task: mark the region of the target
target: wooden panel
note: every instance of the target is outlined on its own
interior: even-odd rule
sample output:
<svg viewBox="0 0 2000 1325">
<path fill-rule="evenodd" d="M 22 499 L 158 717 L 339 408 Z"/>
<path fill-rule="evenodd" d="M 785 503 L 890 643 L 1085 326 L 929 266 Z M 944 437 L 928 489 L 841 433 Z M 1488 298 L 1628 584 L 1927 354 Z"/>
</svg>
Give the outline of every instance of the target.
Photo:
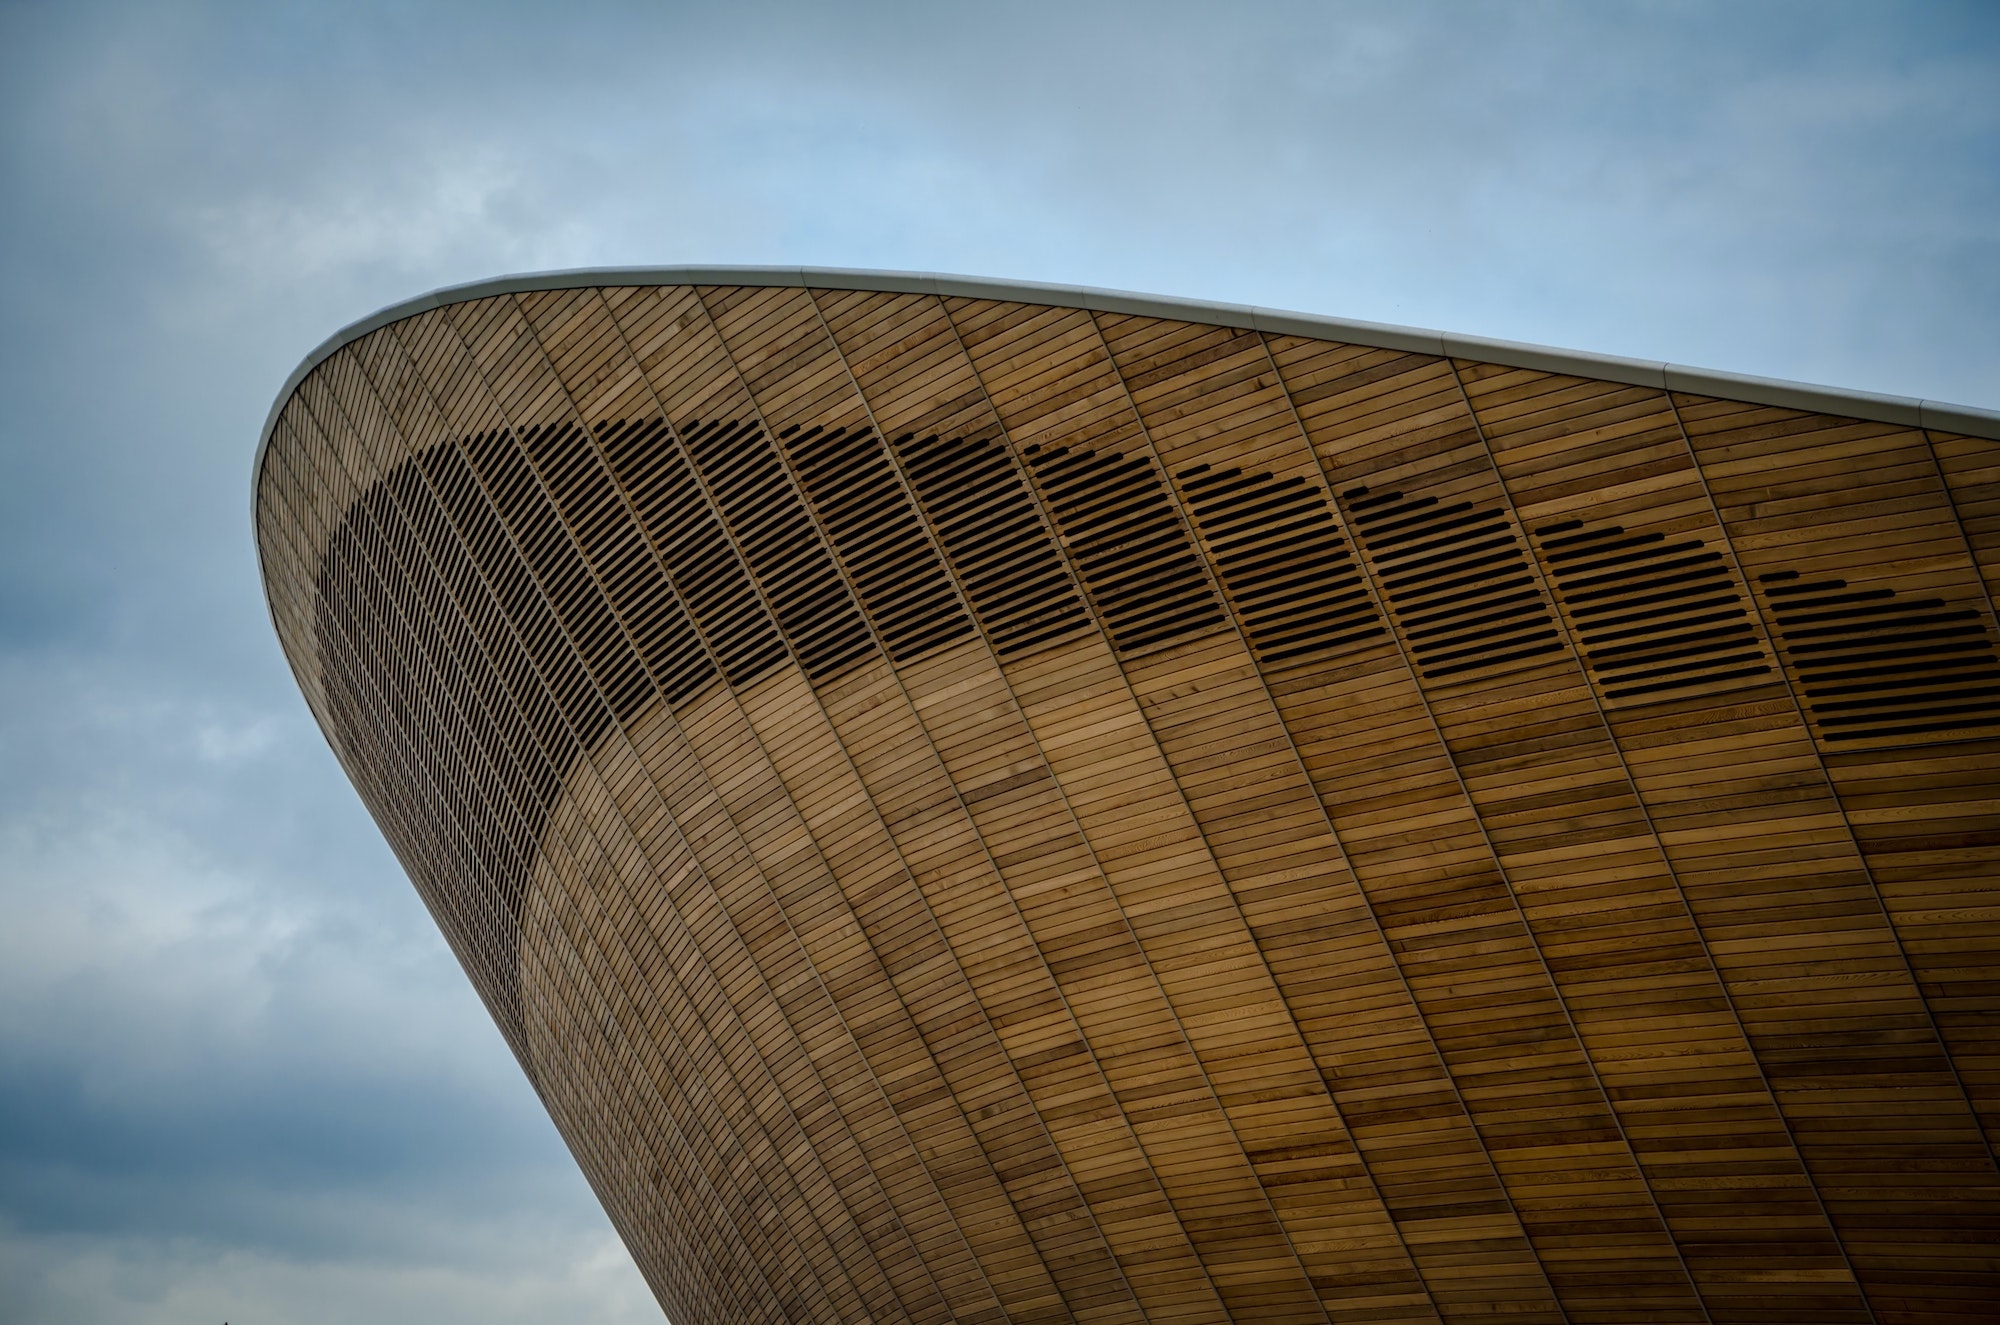
<svg viewBox="0 0 2000 1325">
<path fill-rule="evenodd" d="M 1834 1320 L 1868 1317 L 1824 1205 L 1824 1189 L 1839 1182 L 1849 1151 L 1818 1142 L 1808 1105 L 1841 1082 L 1805 1089 L 1771 1067 L 1770 1054 L 1809 1031 L 1792 1007 L 1761 996 L 1774 979 L 1819 984 L 1816 1012 L 1825 1017 L 1845 994 L 1839 963 L 1894 939 L 1866 909 L 1855 933 L 1856 896 L 1826 896 L 1854 877 L 1834 804 L 1773 664 L 1762 630 L 1668 401 L 1657 391 L 1466 363 L 1458 368 L 1491 453 L 1550 576 L 1590 672 L 1624 772 L 1668 865 L 1674 895 L 1654 898 L 1692 922 L 1658 947 L 1655 961 L 1625 966 L 1625 988 L 1605 992 L 1628 1010 L 1678 976 L 1710 1023 L 1705 1062 L 1698 1037 L 1676 1025 L 1645 1092 L 1658 1117 L 1636 1123 L 1664 1153 L 1655 1165 L 1662 1205 L 1730 1229 L 1691 1264 L 1713 1313 L 1778 1308 Z M 1605 618 L 1653 659 L 1643 681 L 1607 682 L 1590 622 Z M 1749 824 L 1789 839 L 1792 871 L 1771 870 L 1765 841 L 1747 842 L 1727 826 Z M 1684 1157 L 1692 1128 L 1703 1137 L 1698 1164 Z M 1815 974 L 1798 977 L 1801 947 Z M 1599 618 L 1590 612 L 1597 603 L 1619 604 Z M 1643 579 L 1613 578 L 1630 567 Z M 1768 969 L 1779 953 L 1788 969 Z"/>
<path fill-rule="evenodd" d="M 1811 685 L 1802 683 L 1769 588 L 1849 580 L 1862 592 L 1934 596 L 1956 611 L 1983 597 L 1923 437 L 1889 427 L 1680 396 L 1676 407 L 1732 543 L 1759 593 L 1822 749 L 1833 789 L 1842 802 L 1877 759 L 1844 747 L 1907 744 L 1956 735 L 1960 729 L 1944 728 L 1852 741 L 1830 740 Z M 1857 954 L 1884 984 L 1867 1008 L 1872 1035 L 1849 1035 L 1833 1061 L 1802 1043 L 1787 1056 L 1808 1075 L 1843 1074 L 1853 1101 L 1892 1080 L 1906 1107 L 1893 1127 L 1867 1121 L 1865 1113 L 1819 1091 L 1814 1131 L 1848 1152 L 1840 1190 L 1828 1202 L 1861 1230 L 1844 1237 L 1859 1274 L 1901 1285 L 1912 1276 L 1908 1250 L 1887 1211 L 1900 1206 L 1964 1212 L 1966 1195 L 1992 1191 L 1992 1151 L 1967 1111 L 1967 1085 L 1943 1042 L 1925 990 L 1943 991 L 1963 961 L 1948 952 L 1924 951 L 1910 939 L 1930 921 L 1936 897 L 1902 896 L 1884 886 L 1883 870 L 1896 871 L 1896 832 L 1863 836 L 1850 811 L 1846 826 L 1859 851 L 1859 873 L 1893 927 L 1892 941 Z M 1947 1301 L 1956 1280 L 1986 1272 L 1992 1261 L 1983 1250 L 1947 1247 L 1926 1250 L 1916 1271 Z M 1991 879 L 1961 878 L 1958 886 L 1939 889 L 1948 899 L 1976 906 Z M 1914 1172 L 1892 1157 L 1916 1150 L 1932 1156 L 1942 1167 L 1938 1176 Z M 1990 1063 L 1990 1039 L 1966 1025 L 1976 1044 Z"/>
<path fill-rule="evenodd" d="M 879 1191 L 880 1213 L 856 1212 L 862 1230 L 879 1227 L 892 1208 L 896 1219 L 871 1241 L 901 1300 L 923 1315 L 943 1312 L 976 1318 L 996 1312 L 995 1285 L 965 1241 L 998 1229 L 990 1201 L 970 1200 L 964 1215 L 938 1205 L 936 1179 L 915 1157 L 919 1146 L 931 1149 L 946 1168 L 962 1167 L 963 1130 L 948 1135 L 951 1119 L 918 1119 L 898 1108 L 885 1077 L 890 1062 L 908 1072 L 923 1050 L 914 1026 L 870 953 L 848 899 L 811 843 L 797 805 L 787 797 L 747 712 L 725 703 L 683 729 L 707 777 L 688 789 L 728 816 L 732 833 L 708 836 L 704 872 L 740 881 L 725 897 L 736 929 L 763 939 L 753 951 L 792 1027 L 803 1029 L 806 1047 Z M 698 440 L 685 443 L 714 494 L 710 462 Z M 745 688 L 743 697 L 765 696 L 789 674 L 782 672 Z M 741 548 L 741 524 L 722 499 L 724 523 Z M 766 594 L 781 628 L 789 624 L 785 603 Z M 525 393 L 536 377 L 526 363 L 518 372 Z M 853 886 L 869 887 L 866 869 L 857 869 Z M 596 357 L 616 363 L 620 357 L 606 349 Z M 612 326 L 601 310 L 591 320 Z"/>
<path fill-rule="evenodd" d="M 2000 521 L 1995 443 L 1520 369 L 1149 317 L 867 290 L 716 286 L 538 290 L 447 305 L 370 332 L 319 363 L 280 409 L 255 504 L 272 615 L 310 706 L 675 1320 L 1866 1322 L 1974 1321 L 2000 1296 L 2000 1044 L 1995 1027 L 2000 858 Z"/>
<path fill-rule="evenodd" d="M 1952 509 L 1985 584 L 1990 606 L 2000 583 L 2000 446 L 1989 440 L 1931 431 L 1926 436 Z"/>
<path fill-rule="evenodd" d="M 1454 934 L 1503 955 L 1519 993 L 1505 1003 L 1434 1016 L 1432 1025 L 1478 1032 L 1461 1071 L 1467 1093 L 1504 1098 L 1544 1090 L 1565 1102 L 1531 1143 L 1519 1136 L 1520 1098 L 1495 1111 L 1487 1143 L 1550 1272 L 1575 1300 L 1606 1312 L 1619 1302 L 1668 1316 L 1700 1315 L 1702 1300 L 1647 1168 L 1652 1155 L 1634 1114 L 1644 1110 L 1650 1041 L 1679 1001 L 1699 1004 L 1702 990 L 1668 976 L 1659 992 L 1620 1009 L 1601 973 L 1656 945 L 1683 945 L 1649 835 L 1645 837 L 1598 716 L 1561 644 L 1545 595 L 1449 364 L 1368 356 L 1338 366 L 1339 347 L 1273 346 L 1330 483 L 1357 517 L 1383 511 L 1389 517 L 1361 536 L 1369 565 L 1394 608 L 1396 586 L 1427 561 L 1455 568 L 1442 596 L 1478 593 L 1483 615 L 1525 609 L 1494 642 L 1471 636 L 1443 658 L 1409 638 L 1413 622 L 1440 612 L 1397 613 L 1418 689 L 1406 702 L 1445 750 L 1430 794 L 1453 814 L 1459 868 L 1434 882 L 1432 907 L 1450 897 L 1466 908 Z M 1374 405 L 1385 394 L 1419 410 L 1429 426 L 1411 435 L 1367 427 Z M 1620 1233 L 1621 1254 L 1614 1262 L 1572 1231 L 1579 1208 Z M 1689 1026 L 1698 1041 L 1710 1037 L 1712 1018 L 1695 1013 Z"/>
<path fill-rule="evenodd" d="M 1109 1070 L 1134 1132 L 1153 1156 L 1176 1206 L 1191 1204 L 1182 1175 L 1202 1174 L 1200 1205 L 1232 1224 L 1222 1239 L 1196 1225 L 1188 1231 L 1214 1289 L 1231 1310 L 1305 1319 L 1322 1318 L 1302 1268 L 1291 1283 L 1273 1273 L 1274 1263 L 1299 1262 L 1292 1235 L 1273 1210 L 1239 1138 L 1248 1101 L 1236 1102 L 1208 1069 L 1204 1047 L 1219 1060 L 1232 1056 L 1247 1070 L 1273 1067 L 1255 1060 L 1256 1009 L 1249 997 L 1233 1001 L 1233 1026 L 1191 1024 L 1184 1010 L 1195 989 L 1230 1006 L 1225 980 L 1241 978 L 1244 962 L 1212 951 L 1232 939 L 1221 919 L 1193 937 L 1212 946 L 1196 957 L 1183 930 L 1189 917 L 1155 915 L 1161 889 L 1185 905 L 1203 893 L 1198 841 L 1191 824 L 1173 817 L 1170 783 L 1132 731 L 1130 705 L 1106 709 L 1119 679 L 1102 643 L 1085 638 L 1070 648 L 1046 651 L 1013 662 L 1004 669 L 1010 704 L 1034 757 L 1057 787 L 1074 837 L 1075 867 L 1098 888 L 1099 921 L 1051 954 L 1058 966 L 1101 947 L 1129 965 L 1136 979 L 1122 987 L 1076 989 L 1070 1000 L 1086 1022 L 1118 1017 L 1133 1040 L 1148 1047 Z M 870 376 L 854 378 L 881 432 L 893 439 L 906 434 L 899 397 L 963 399 L 978 389 L 934 300 L 921 307 L 881 310 L 871 319 L 849 303 L 837 325 L 858 336 L 852 350 L 828 338 L 821 355 L 835 363 L 873 362 Z M 1078 740 L 1089 742 L 1090 776 L 1072 779 L 1062 776 Z M 1039 834 L 1043 826 L 1030 822 L 989 840 L 996 853 L 1011 855 L 1022 833 Z M 800 377 L 818 377 L 820 361 L 801 354 L 791 361 Z M 795 333 L 774 319 L 758 329 L 790 343 Z M 1056 702 L 1040 708 L 1035 698 L 1053 678 Z M 935 390 L 909 387 L 927 371 L 940 377 Z M 903 353 L 886 352 L 875 335 L 896 335 Z M 1154 997 L 1137 1006 L 1131 994 L 1150 983 Z M 770 400 L 787 399 L 786 384 L 773 382 Z M 1082 918 L 1084 907 L 1064 907 L 1071 925 Z M 797 421 L 766 409 L 778 427 Z M 884 405 L 873 409 L 877 374 Z M 927 321 L 930 335 L 911 334 Z M 804 323 L 810 303 L 794 315 Z"/>
<path fill-rule="evenodd" d="M 1349 1130 L 1361 1172 L 1391 1213 L 1404 1256 L 1425 1271 L 1432 1308 L 1444 1316 L 1485 1311 L 1496 1299 L 1530 1305 L 1547 1287 L 1423 1028 L 1390 950 L 1348 871 L 1345 859 L 1269 695 L 1237 638 L 1222 638 L 1128 662 L 1129 680 L 1267 964 Z M 1071 357 L 1067 380 L 1039 378 L 1021 395 L 1009 389 L 1010 328 L 981 325 L 966 335 L 1010 431 L 1058 444 L 1067 439 L 1060 422 L 1039 413 L 1055 384 L 1069 387 L 1055 399 L 1124 396 L 1127 422 L 1113 434 L 1138 455 L 1158 455 L 1177 477 L 1190 465 L 1171 426 L 1146 429 L 1102 336 L 1063 336 L 1083 349 Z M 1334 1032 L 1343 1012 L 1359 1003 L 1380 1019 L 1376 1034 L 1360 1045 Z M 1283 448 L 1268 442 L 1254 456 L 1264 464 L 1284 464 Z M 1041 318 L 1093 325 L 1087 314 L 1037 311 Z M 1293 471 L 1309 461 L 1294 432 Z M 1394 1260 L 1389 1260 L 1374 1275 L 1393 1287 Z M 1479 1245 L 1484 1253 L 1467 1266 L 1463 1245 Z M 1084 424 L 1097 433 L 1104 415 Z"/>
</svg>

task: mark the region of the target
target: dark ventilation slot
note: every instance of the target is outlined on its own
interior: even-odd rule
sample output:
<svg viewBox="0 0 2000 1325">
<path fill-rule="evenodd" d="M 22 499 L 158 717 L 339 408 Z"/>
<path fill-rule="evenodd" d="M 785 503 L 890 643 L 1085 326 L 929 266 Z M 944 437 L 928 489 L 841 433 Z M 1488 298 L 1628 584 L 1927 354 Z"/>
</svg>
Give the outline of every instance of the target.
<svg viewBox="0 0 2000 1325">
<path fill-rule="evenodd" d="M 984 629 L 1000 654 L 1017 653 L 1087 626 L 1088 616 L 1014 461 L 1004 446 L 992 440 L 904 436 L 894 442 L 906 473 Z"/>
<path fill-rule="evenodd" d="M 673 585 L 689 608 L 731 685 L 740 685 L 778 666 L 786 656 L 786 647 L 699 484 L 682 446 L 664 432 L 646 445 L 624 442 L 605 447 L 614 474 L 628 494 L 644 528 L 664 562 Z M 689 695 L 701 687 L 698 666 L 691 675 Z"/>
<path fill-rule="evenodd" d="M 1245 476 L 1239 468 L 1216 471 L 1201 464 L 1177 475 L 1212 561 L 1259 660 L 1269 663 L 1384 636 L 1385 629 L 1351 550 L 1336 525 L 1323 493 L 1300 477 L 1276 478 L 1268 473 Z"/>
<path fill-rule="evenodd" d="M 1661 532 L 1633 534 L 1616 525 L 1589 530 L 1581 520 L 1569 520 L 1534 531 L 1541 554 L 1574 625 L 1587 663 L 1606 699 L 1642 701 L 1650 697 L 1669 698 L 1676 691 L 1769 675 L 1772 670 L 1742 593 L 1721 552 L 1708 549 L 1702 539 L 1671 541 Z"/>
<path fill-rule="evenodd" d="M 603 464 L 599 451 L 578 427 L 564 426 L 528 429 L 521 441 L 597 583 L 573 576 L 570 593 L 576 605 L 559 604 L 559 613 L 573 625 L 588 621 L 599 637 L 582 644 L 587 654 L 610 650 L 615 639 L 619 664 L 633 657 L 626 628 L 663 597 L 675 616 L 679 615 L 658 565 Z M 606 695 L 621 723 L 634 717 L 653 693 L 651 682 L 642 667 L 604 673 Z"/>
<path fill-rule="evenodd" d="M 697 693 L 715 677 L 715 669 L 687 611 L 663 574 L 655 555 L 637 526 L 628 525 L 637 553 L 621 544 L 601 555 L 586 536 L 586 551 L 600 567 L 600 574 L 668 705 L 677 705 Z M 602 450 L 613 472 L 642 472 L 648 455 L 656 455 L 672 447 L 663 419 L 601 424 L 597 430 Z"/>
<path fill-rule="evenodd" d="M 1442 505 L 1435 497 L 1407 498 L 1403 492 L 1376 493 L 1360 486 L 1341 494 L 1341 504 L 1376 569 L 1385 594 L 1422 675 L 1427 679 L 1448 677 L 1557 652 L 1565 647 L 1516 534 L 1501 510 L 1475 508 L 1469 501 Z"/>
<path fill-rule="evenodd" d="M 549 532 L 561 532 L 506 430 L 498 430 L 469 439 L 465 447 L 471 466 L 490 494 L 490 504 L 473 483 L 452 484 L 456 499 L 448 498 L 448 512 L 471 553 L 461 593 L 473 596 L 472 587 L 481 572 L 492 586 L 500 611 L 513 626 L 525 651 L 501 650 L 503 676 L 510 689 L 527 696 L 531 724 L 538 734 L 549 733 L 554 761 L 565 769 L 579 751 L 569 746 L 562 720 L 585 732 L 600 731 L 607 715 L 596 701 L 582 651 L 569 648 L 535 571 L 549 570 L 549 597 L 560 601 L 564 578 L 581 572 L 573 552 L 566 558 L 550 547 Z M 512 540 L 509 529 L 536 529 L 526 523 L 540 514 L 539 539 Z M 556 713 L 543 713 L 544 698 L 533 676 L 536 663 Z"/>
<path fill-rule="evenodd" d="M 1106 451 L 1043 450 L 1032 445 L 1025 452 L 1111 639 L 1120 650 L 1128 651 L 1225 625 L 1225 618 L 1152 460 Z"/>
<path fill-rule="evenodd" d="M 409 607 L 412 585 L 393 567 L 381 568 L 388 579 L 379 595 L 364 592 L 370 569 L 363 564 L 369 512 L 351 509 L 322 562 L 316 622 L 330 722 L 343 747 L 355 755 L 351 765 L 404 860 L 446 922 L 469 966 L 491 980 L 503 1023 L 518 1028 L 517 955 L 520 911 L 535 844 L 535 832 L 492 801 L 500 795 L 521 796 L 525 788 L 489 727 L 472 733 L 437 709 L 439 684 L 426 671 L 441 660 L 411 641 L 399 650 L 382 646 L 405 622 L 390 623 L 378 597 L 396 598 Z M 444 687 L 452 684 L 453 668 L 441 666 Z M 466 770 L 461 763 L 482 760 L 489 767 Z"/>
<path fill-rule="evenodd" d="M 503 429 L 476 439 L 468 451 L 533 575 L 508 610 L 542 653 L 565 652 L 560 641 L 565 632 L 585 665 L 582 670 L 552 662 L 542 670 L 545 677 L 561 678 L 555 689 L 564 712 L 579 729 L 599 726 L 599 689 L 621 718 L 636 712 L 652 692 L 643 667 L 575 545 L 562 511 L 554 507 L 521 451 L 540 449 L 554 467 L 553 476 L 570 493 L 579 514 L 593 520 L 615 498 L 586 439 L 577 428 L 552 426 L 527 430 L 518 448 L 511 432 Z"/>
<path fill-rule="evenodd" d="M 329 706 L 343 746 L 370 753 L 356 767 L 394 771 L 376 797 L 402 823 L 407 858 L 446 904 L 463 897 L 468 880 L 483 894 L 483 907 L 453 906 L 453 924 L 464 950 L 492 974 L 506 1017 L 517 1019 L 516 952 L 521 905 L 546 818 L 569 767 L 606 731 L 612 715 L 596 698 L 578 652 L 565 641 L 531 569 L 482 490 L 482 482 L 521 519 L 541 497 L 521 453 L 505 432 L 489 432 L 457 446 L 445 443 L 400 466 L 352 507 L 332 537 L 319 576 L 319 621 Z M 531 555 L 556 586 L 577 582 L 577 559 L 541 542 Z M 616 648 L 600 647 L 588 663 L 614 686 L 631 682 Z M 479 456 L 478 475 L 466 454 Z"/>
<path fill-rule="evenodd" d="M 970 634 L 973 629 L 877 435 L 872 430 L 812 429 L 783 437 L 802 484 L 848 570 L 871 620 L 894 660 L 900 662 Z"/>
<path fill-rule="evenodd" d="M 802 666 L 813 677 L 827 676 L 874 650 L 874 642 L 845 583 L 824 546 L 764 431 L 757 423 L 749 422 L 693 424 L 682 430 L 683 442 L 699 467 Z"/>
<path fill-rule="evenodd" d="M 2000 664 L 1986 620 L 1977 609 L 1950 607 L 1943 598 L 1904 598 L 1888 588 L 1852 589 L 1844 579 L 1801 581 L 1797 571 L 1761 575 L 1759 582 L 1815 723 L 1828 743 L 1911 736 L 1959 729 L 2000 727 Z"/>
</svg>

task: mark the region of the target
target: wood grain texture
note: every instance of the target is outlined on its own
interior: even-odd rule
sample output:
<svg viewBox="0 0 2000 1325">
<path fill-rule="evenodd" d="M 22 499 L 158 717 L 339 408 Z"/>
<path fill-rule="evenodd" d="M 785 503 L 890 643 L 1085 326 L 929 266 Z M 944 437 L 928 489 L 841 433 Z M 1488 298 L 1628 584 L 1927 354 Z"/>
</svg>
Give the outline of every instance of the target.
<svg viewBox="0 0 2000 1325">
<path fill-rule="evenodd" d="M 448 303 L 361 335 L 307 373 L 277 415 L 255 502 L 272 619 L 315 714 L 674 1321 L 701 1321 L 1936 1322 L 1986 1320 L 1999 1297 L 2000 627 L 2000 443 L 1478 362 L 1141 316 L 933 294 L 733 286 L 544 289 Z"/>
</svg>

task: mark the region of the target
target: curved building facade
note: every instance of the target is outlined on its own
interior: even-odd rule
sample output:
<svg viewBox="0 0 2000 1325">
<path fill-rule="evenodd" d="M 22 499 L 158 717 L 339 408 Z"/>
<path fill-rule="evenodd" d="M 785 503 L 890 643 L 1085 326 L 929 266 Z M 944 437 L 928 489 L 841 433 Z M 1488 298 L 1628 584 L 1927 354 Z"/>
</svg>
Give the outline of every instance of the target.
<svg viewBox="0 0 2000 1325">
<path fill-rule="evenodd" d="M 1993 1319 L 1999 1297 L 2000 637 L 2000 415 L 1384 327 L 1085 291 L 882 274 L 723 269 L 551 274 L 441 292 L 351 327 L 307 359 L 274 408 L 255 479 L 256 531 L 273 618 L 308 702 L 674 1322 L 1933 1322 Z"/>
</svg>

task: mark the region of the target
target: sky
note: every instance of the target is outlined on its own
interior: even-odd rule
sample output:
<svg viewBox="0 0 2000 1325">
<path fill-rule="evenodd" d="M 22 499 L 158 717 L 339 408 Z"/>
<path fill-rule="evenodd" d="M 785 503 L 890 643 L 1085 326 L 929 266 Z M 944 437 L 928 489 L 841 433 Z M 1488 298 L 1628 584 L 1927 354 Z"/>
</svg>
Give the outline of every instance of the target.
<svg viewBox="0 0 2000 1325">
<path fill-rule="evenodd" d="M 659 1322 L 662 1317 L 534 1096 L 311 722 L 268 625 L 249 528 L 250 463 L 261 423 L 288 371 L 336 327 L 432 287 L 516 271 L 598 265 L 753 263 L 934 270 L 1262 304 L 2000 408 L 2000 7 L 1989 4 L 1244 3 L 774 4 L 0 3 L 0 1113 L 0 1321 L 50 1323 Z"/>
</svg>

